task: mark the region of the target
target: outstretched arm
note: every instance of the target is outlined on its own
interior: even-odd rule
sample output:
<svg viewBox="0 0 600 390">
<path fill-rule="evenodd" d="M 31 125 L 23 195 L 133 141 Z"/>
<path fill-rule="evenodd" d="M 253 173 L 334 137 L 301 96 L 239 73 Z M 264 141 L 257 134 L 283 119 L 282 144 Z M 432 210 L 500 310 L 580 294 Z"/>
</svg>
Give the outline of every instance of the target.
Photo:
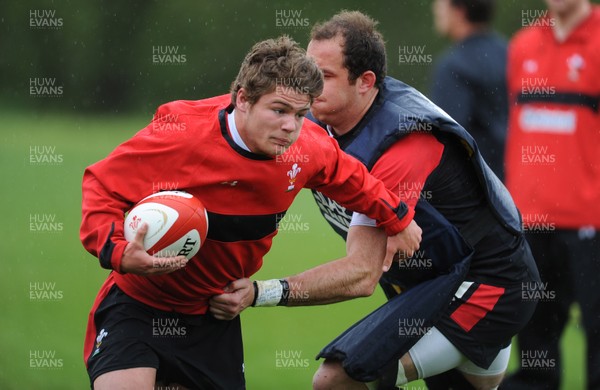
<svg viewBox="0 0 600 390">
<path fill-rule="evenodd" d="M 217 319 L 232 319 L 256 300 L 258 305 L 273 306 L 280 304 L 285 304 L 289 306 L 300 306 L 324 304 L 338 302 L 354 298 L 369 296 L 373 293 L 381 276 L 387 243 L 387 235 L 382 229 L 364 226 L 352 226 L 349 230 L 347 241 L 347 256 L 321 265 L 285 279 L 290 290 L 286 292 L 278 280 L 262 282 L 258 283 L 258 297 L 256 296 L 253 282 L 247 278 L 234 281 L 225 289 L 225 293 L 213 297 L 210 301 L 210 310 Z"/>
</svg>

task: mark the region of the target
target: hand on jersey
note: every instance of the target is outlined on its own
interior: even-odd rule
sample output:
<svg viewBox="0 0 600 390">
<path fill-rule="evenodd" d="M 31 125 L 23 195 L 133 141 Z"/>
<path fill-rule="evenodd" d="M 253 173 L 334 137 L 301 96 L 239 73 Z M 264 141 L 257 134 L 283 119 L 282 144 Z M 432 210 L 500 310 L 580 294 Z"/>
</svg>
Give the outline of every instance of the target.
<svg viewBox="0 0 600 390">
<path fill-rule="evenodd" d="M 406 228 L 394 236 L 387 237 L 387 250 L 383 265 L 383 271 L 388 272 L 395 255 L 398 254 L 399 260 L 410 258 L 418 250 L 420 246 L 422 230 L 421 229 L 413 219 Z"/>
<path fill-rule="evenodd" d="M 247 278 L 243 278 L 232 282 L 224 288 L 224 293 L 222 294 L 213 296 L 209 301 L 209 310 L 214 316 L 216 318 L 220 320 L 231 320 L 237 316 L 246 308 L 252 305 L 255 293 L 253 284 L 251 280 Z"/>
<path fill-rule="evenodd" d="M 149 255 L 144 248 L 143 241 L 148 229 L 148 224 L 143 224 L 137 231 L 134 240 L 126 245 L 121 262 L 121 272 L 126 273 L 130 273 L 140 275 L 156 275 L 169 273 L 185 267 L 188 261 L 185 256 L 168 257 L 160 258 Z"/>
</svg>

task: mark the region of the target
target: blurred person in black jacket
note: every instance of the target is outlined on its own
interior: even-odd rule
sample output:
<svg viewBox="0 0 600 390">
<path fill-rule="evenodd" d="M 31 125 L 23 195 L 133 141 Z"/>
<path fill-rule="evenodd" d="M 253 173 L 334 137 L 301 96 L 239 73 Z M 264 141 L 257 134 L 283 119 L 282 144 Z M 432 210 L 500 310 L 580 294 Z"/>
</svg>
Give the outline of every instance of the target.
<svg viewBox="0 0 600 390">
<path fill-rule="evenodd" d="M 494 16 L 495 0 L 435 0 L 433 4 L 434 24 L 438 33 L 452 40 L 454 44 L 446 50 L 436 64 L 433 75 L 431 90 L 431 99 L 459 123 L 466 128 L 475 139 L 485 160 L 500 179 L 504 178 L 503 160 L 508 111 L 506 80 L 507 41 L 491 29 L 491 22 Z"/>
</svg>

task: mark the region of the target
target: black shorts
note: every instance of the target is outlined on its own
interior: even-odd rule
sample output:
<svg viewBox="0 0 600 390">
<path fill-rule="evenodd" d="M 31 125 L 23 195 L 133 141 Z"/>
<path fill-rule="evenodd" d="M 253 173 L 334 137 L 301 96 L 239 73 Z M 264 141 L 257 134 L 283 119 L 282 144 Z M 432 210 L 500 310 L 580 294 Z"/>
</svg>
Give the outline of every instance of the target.
<svg viewBox="0 0 600 390">
<path fill-rule="evenodd" d="M 191 389 L 245 389 L 243 351 L 239 316 L 230 321 L 219 321 L 211 315 L 187 315 L 155 309 L 131 298 L 114 285 L 92 315 L 96 332 L 94 338 L 89 337 L 85 340 L 93 340 L 94 344 L 87 362 L 88 372 L 92 386 L 95 379 L 102 374 L 116 370 L 141 367 L 149 367 L 157 369 L 156 381 L 165 385 L 176 383 Z"/>
<path fill-rule="evenodd" d="M 470 361 L 483 368 L 488 368 L 500 350 L 510 345 L 512 338 L 528 323 L 534 312 L 541 294 L 542 294 L 539 275 L 535 266 L 531 267 L 534 261 L 529 246 L 523 239 L 516 251 L 507 257 L 496 259 L 500 263 L 514 263 L 522 264 L 524 272 L 510 282 L 500 277 L 495 281 L 489 277 L 478 278 L 476 274 L 468 276 L 457 292 L 446 313 L 436 325 L 440 332 L 460 350 Z"/>
<path fill-rule="evenodd" d="M 510 344 L 512 337 L 526 325 L 535 310 L 539 294 L 539 277 L 536 272 L 525 272 L 520 279 L 508 283 L 484 283 L 465 280 L 466 272 L 459 267 L 446 274 L 420 283 L 396 296 L 384 285 L 389 301 L 355 324 L 323 349 L 317 357 L 341 361 L 347 374 L 357 381 L 368 382 L 384 376 L 392 368 L 397 369 L 398 361 L 433 325 L 473 363 L 482 368 L 488 368 L 501 350 Z M 506 261 L 532 262 L 532 256 L 524 239 L 519 248 Z M 462 265 L 458 262 L 455 267 Z"/>
<path fill-rule="evenodd" d="M 465 282 L 463 286 L 466 292 L 460 298 L 455 297 L 446 313 L 435 326 L 442 334 L 468 358 L 479 367 L 488 368 L 501 350 L 511 344 L 511 339 L 522 329 L 532 316 L 537 303 L 535 297 L 536 291 L 530 286 L 536 282 L 526 281 L 519 284 L 496 286 L 474 282 Z"/>
</svg>

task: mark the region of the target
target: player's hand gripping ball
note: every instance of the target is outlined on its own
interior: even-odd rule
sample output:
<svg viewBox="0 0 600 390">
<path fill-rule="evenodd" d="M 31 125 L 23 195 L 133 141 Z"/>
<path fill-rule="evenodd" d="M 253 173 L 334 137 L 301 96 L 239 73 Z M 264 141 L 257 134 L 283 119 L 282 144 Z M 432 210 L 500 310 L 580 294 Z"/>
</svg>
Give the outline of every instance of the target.
<svg viewBox="0 0 600 390">
<path fill-rule="evenodd" d="M 172 257 L 182 255 L 189 259 L 196 255 L 206 238 L 208 230 L 208 218 L 206 209 L 200 200 L 188 193 L 180 191 L 166 191 L 153 194 L 141 200 L 129 211 L 124 224 L 124 238 L 129 242 L 134 240 L 137 230 L 144 223 L 148 223 L 148 230 L 144 239 L 144 247 L 149 254 L 158 257 Z"/>
</svg>

